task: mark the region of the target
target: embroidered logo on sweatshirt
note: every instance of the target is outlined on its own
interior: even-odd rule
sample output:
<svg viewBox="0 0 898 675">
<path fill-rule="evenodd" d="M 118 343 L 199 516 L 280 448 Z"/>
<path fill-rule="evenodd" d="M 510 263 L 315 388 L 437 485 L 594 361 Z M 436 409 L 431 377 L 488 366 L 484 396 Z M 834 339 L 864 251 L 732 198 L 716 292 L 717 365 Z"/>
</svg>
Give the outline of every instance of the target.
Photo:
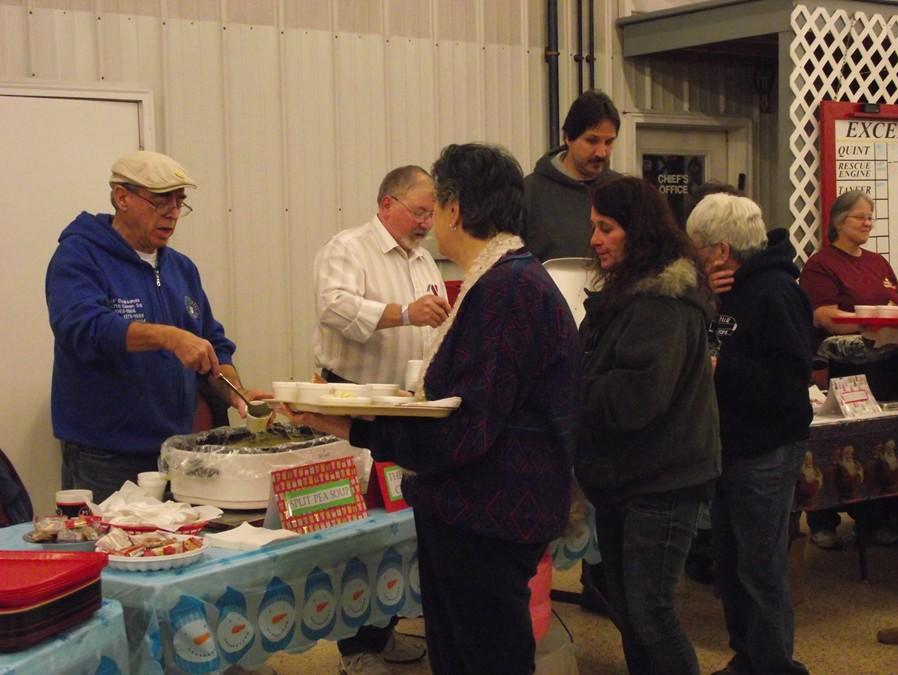
<svg viewBox="0 0 898 675">
<path fill-rule="evenodd" d="M 126 298 L 110 298 L 109 303 L 110 309 L 126 319 L 133 321 L 144 321 L 145 317 L 142 300 L 138 298 L 124 299 Z"/>
<path fill-rule="evenodd" d="M 188 314 L 192 319 L 198 319 L 200 315 L 200 309 L 198 304 L 195 300 L 188 296 L 185 296 L 185 307 Z"/>
</svg>

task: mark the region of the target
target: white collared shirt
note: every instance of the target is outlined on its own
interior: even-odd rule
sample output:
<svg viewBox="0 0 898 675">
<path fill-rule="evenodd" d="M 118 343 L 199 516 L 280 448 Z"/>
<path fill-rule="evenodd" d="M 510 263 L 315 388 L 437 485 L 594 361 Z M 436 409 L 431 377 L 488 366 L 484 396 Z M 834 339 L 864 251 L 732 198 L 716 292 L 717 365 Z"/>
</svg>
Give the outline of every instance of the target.
<svg viewBox="0 0 898 675">
<path fill-rule="evenodd" d="M 362 226 L 345 230 L 334 236 L 316 255 L 314 266 L 317 323 L 314 333 L 316 364 L 350 381 L 360 383 L 393 383 L 403 385 L 406 363 L 412 359 L 422 359 L 434 338 L 435 329 L 427 327 L 405 326 L 377 330 L 377 325 L 387 305 L 393 303 L 405 305 L 436 289 L 440 297 L 447 298 L 445 286 L 437 266 L 429 252 L 419 245 L 408 255 L 376 217 Z"/>
</svg>

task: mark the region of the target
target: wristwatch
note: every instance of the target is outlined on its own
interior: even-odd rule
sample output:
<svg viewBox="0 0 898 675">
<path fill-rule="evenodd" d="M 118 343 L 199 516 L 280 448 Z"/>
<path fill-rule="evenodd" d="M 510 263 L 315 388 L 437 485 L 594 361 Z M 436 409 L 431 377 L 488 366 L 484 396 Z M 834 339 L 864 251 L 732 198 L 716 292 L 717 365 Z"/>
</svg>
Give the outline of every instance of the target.
<svg viewBox="0 0 898 675">
<path fill-rule="evenodd" d="M 409 312 L 409 305 L 408 304 L 401 306 L 401 323 L 404 327 L 410 325 Z"/>
</svg>

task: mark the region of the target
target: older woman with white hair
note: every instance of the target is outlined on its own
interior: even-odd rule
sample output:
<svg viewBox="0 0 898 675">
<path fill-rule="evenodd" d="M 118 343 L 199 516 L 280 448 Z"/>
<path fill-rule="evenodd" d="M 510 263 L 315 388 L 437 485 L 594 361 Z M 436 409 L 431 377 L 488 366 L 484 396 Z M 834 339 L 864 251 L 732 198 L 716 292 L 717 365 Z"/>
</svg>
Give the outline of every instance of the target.
<svg viewBox="0 0 898 675">
<path fill-rule="evenodd" d="M 721 341 L 715 377 L 720 419 L 722 466 L 712 509 L 712 525 L 717 551 L 717 577 L 734 657 L 720 673 L 808 673 L 805 667 L 793 658 L 793 615 L 787 575 L 788 522 L 797 478 L 804 457 L 812 413 L 807 391 L 811 365 L 812 313 L 809 300 L 796 282 L 795 251 L 784 229 L 767 232 L 759 207 L 748 198 L 716 193 L 701 200 L 687 220 L 687 231 L 707 264 L 734 270 L 732 289 L 720 295 L 720 318 L 734 330 Z"/>
</svg>

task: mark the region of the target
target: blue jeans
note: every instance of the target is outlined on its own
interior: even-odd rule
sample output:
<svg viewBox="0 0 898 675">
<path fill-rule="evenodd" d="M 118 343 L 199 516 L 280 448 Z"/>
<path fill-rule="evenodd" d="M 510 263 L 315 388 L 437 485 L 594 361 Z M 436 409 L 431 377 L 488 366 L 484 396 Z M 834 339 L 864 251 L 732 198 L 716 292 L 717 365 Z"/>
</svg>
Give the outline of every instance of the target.
<svg viewBox="0 0 898 675">
<path fill-rule="evenodd" d="M 788 579 L 788 525 L 796 481 L 806 447 L 806 442 L 786 444 L 760 456 L 725 460 L 714 499 L 712 520 L 717 552 L 717 576 L 731 647 L 735 653 L 736 665 L 764 675 L 808 673 L 803 665 L 793 660 L 794 619 Z"/>
<path fill-rule="evenodd" d="M 620 631 L 627 665 L 631 675 L 698 675 L 699 669 L 694 649 L 681 627 L 675 612 L 674 589 L 683 572 L 685 559 L 695 534 L 700 501 L 680 501 L 659 496 L 642 496 L 611 505 L 596 505 L 597 536 L 604 563 L 613 620 Z"/>
<path fill-rule="evenodd" d="M 158 471 L 159 454 L 133 455 L 117 454 L 101 449 L 85 447 L 62 440 L 62 462 L 61 483 L 63 489 L 92 489 L 94 502 L 98 504 L 120 489 L 125 481 L 137 482 L 137 474 L 146 471 Z"/>
</svg>

